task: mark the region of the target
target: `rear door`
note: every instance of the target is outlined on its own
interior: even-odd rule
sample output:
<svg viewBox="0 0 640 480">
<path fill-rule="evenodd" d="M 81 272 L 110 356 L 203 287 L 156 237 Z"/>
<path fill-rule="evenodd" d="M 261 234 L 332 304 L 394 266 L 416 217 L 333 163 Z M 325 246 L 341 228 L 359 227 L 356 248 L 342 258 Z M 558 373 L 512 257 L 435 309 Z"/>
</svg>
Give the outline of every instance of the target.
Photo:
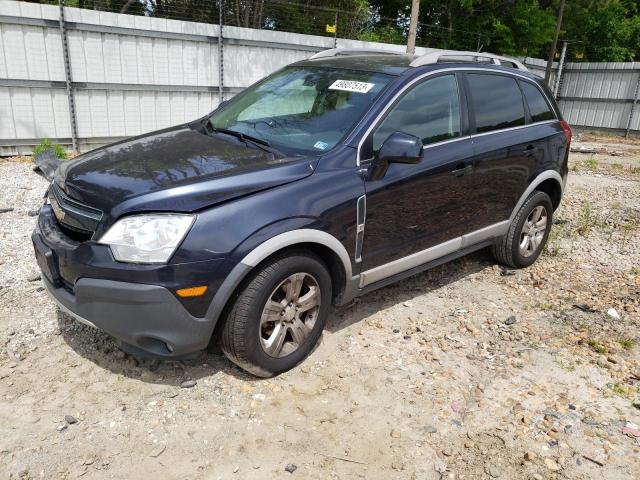
<svg viewBox="0 0 640 480">
<path fill-rule="evenodd" d="M 362 261 L 362 269 L 367 270 L 402 259 L 401 264 L 396 262 L 386 272 L 390 275 L 414 266 L 406 262 L 406 257 L 460 236 L 468 206 L 469 179 L 472 175 L 472 147 L 466 132 L 466 110 L 462 108 L 460 78 L 457 74 L 451 73 L 429 77 L 409 89 L 389 110 L 385 117 L 374 127 L 361 148 L 361 159 L 371 159 L 389 135 L 398 131 L 419 137 L 423 141 L 424 151 L 422 161 L 417 164 L 391 164 L 382 180 L 366 180 L 366 220 Z M 416 264 L 423 263 L 424 255 L 416 259 Z M 440 254 L 450 253 L 439 249 Z"/>
<path fill-rule="evenodd" d="M 466 226 L 469 232 L 508 219 L 519 197 L 523 193 L 534 170 L 539 147 L 536 135 L 527 125 L 527 113 L 523 96 L 517 80 L 511 75 L 478 71 L 465 73 L 470 113 L 470 126 L 475 157 L 475 172 L 472 188 L 477 199 L 474 212 Z"/>
</svg>

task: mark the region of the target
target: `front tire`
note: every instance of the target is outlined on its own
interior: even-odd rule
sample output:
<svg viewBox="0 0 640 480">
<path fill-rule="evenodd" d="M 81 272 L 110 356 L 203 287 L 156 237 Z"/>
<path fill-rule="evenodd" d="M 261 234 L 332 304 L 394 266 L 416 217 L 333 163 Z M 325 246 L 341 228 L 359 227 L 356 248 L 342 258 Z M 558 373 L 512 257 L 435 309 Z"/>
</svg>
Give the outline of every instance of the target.
<svg viewBox="0 0 640 480">
<path fill-rule="evenodd" d="M 222 350 L 231 361 L 256 376 L 269 377 L 289 370 L 306 358 L 317 342 L 322 332 L 330 309 L 332 297 L 332 286 L 331 277 L 325 265 L 317 255 L 304 251 L 293 251 L 273 258 L 257 268 L 243 285 L 230 310 L 223 328 L 220 343 Z"/>
<path fill-rule="evenodd" d="M 515 268 L 523 268 L 532 265 L 540 255 L 547 241 L 552 224 L 553 216 L 553 206 L 549 195 L 541 191 L 534 191 L 527 199 L 518 211 L 509 228 L 507 234 L 498 241 L 492 248 L 493 255 L 500 264 Z"/>
</svg>

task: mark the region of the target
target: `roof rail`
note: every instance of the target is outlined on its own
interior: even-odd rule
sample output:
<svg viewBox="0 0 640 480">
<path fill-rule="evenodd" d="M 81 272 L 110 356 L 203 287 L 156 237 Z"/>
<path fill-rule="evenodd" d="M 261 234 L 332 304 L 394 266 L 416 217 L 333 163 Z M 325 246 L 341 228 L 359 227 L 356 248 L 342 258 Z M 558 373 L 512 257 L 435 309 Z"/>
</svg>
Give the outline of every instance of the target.
<svg viewBox="0 0 640 480">
<path fill-rule="evenodd" d="M 402 52 L 398 52 L 387 50 L 379 49 L 357 48 L 334 48 L 332 49 L 324 50 L 317 53 L 311 56 L 310 59 L 329 57 L 352 55 L 369 54 L 378 54 L 401 55 L 405 54 Z"/>
<path fill-rule="evenodd" d="M 458 51 L 452 50 L 440 50 L 425 54 L 416 58 L 411 62 L 410 66 L 415 67 L 443 62 L 466 62 L 487 63 L 505 66 L 510 66 L 516 69 L 521 70 L 528 71 L 524 64 L 514 59 L 489 53 L 483 52 Z"/>
</svg>

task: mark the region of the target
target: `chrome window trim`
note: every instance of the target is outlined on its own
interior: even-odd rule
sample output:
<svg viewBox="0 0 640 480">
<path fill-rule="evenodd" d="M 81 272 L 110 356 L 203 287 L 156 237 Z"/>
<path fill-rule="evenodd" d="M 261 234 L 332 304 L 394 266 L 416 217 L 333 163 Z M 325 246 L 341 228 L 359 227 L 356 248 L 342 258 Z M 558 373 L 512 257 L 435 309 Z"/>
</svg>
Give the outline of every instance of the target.
<svg viewBox="0 0 640 480">
<path fill-rule="evenodd" d="M 549 123 L 555 123 L 559 121 L 556 119 L 554 120 L 549 120 L 543 121 L 512 127 L 503 128 L 503 129 L 494 130 L 487 132 L 476 133 L 469 136 L 472 138 L 489 135 L 492 134 L 499 133 L 516 130 L 534 126 L 537 126 Z"/>
<path fill-rule="evenodd" d="M 359 168 L 361 165 L 360 153 L 364 142 L 368 137 L 373 129 L 377 127 L 381 119 L 387 112 L 399 97 L 403 95 L 406 91 L 419 81 L 431 76 L 447 72 L 482 72 L 517 77 L 525 80 L 536 87 L 540 91 L 547 102 L 552 105 L 546 93 L 528 77 L 517 72 L 506 71 L 489 68 L 457 67 L 452 68 L 446 68 L 428 72 L 418 76 L 402 87 L 392 98 L 370 124 L 358 143 L 356 155 L 356 163 Z M 426 148 L 447 142 L 460 140 L 473 137 L 479 135 L 485 135 L 504 132 L 510 130 L 535 126 L 545 123 L 560 121 L 554 108 L 551 109 L 556 117 L 555 120 L 549 120 L 542 122 L 537 122 L 515 127 L 511 127 L 504 129 L 463 136 L 432 144 L 425 145 L 424 148 Z"/>
</svg>

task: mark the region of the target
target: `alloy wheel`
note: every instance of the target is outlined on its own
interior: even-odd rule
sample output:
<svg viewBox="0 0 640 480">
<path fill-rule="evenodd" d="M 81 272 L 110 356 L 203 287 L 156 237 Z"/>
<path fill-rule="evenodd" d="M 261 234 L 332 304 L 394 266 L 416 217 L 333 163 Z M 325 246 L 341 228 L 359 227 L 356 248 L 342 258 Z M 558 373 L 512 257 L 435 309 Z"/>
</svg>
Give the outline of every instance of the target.
<svg viewBox="0 0 640 480">
<path fill-rule="evenodd" d="M 546 233 L 548 216 L 545 207 L 541 205 L 539 205 L 532 210 L 527 219 L 523 225 L 520 236 L 519 251 L 523 257 L 529 257 L 536 253 L 542 242 Z"/>
<path fill-rule="evenodd" d="M 261 314 L 259 334 L 262 347 L 267 354 L 273 357 L 284 357 L 296 351 L 308 338 L 315 324 L 321 304 L 321 294 L 318 282 L 310 273 L 295 273 L 283 280 L 273 291 L 266 303 Z"/>
</svg>

